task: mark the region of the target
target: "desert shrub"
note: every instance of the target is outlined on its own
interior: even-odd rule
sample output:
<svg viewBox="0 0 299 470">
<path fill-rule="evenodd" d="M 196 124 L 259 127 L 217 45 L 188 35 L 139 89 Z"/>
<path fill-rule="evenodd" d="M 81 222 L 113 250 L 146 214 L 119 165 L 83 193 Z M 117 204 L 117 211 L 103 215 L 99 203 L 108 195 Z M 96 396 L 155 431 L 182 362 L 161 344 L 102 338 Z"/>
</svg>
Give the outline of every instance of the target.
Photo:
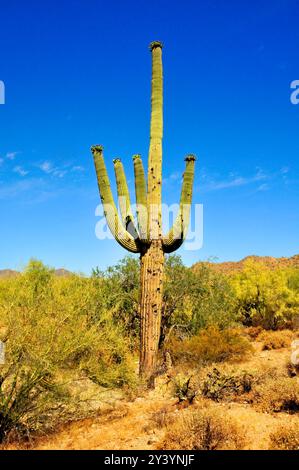
<svg viewBox="0 0 299 470">
<path fill-rule="evenodd" d="M 191 404 L 195 399 L 198 393 L 198 389 L 197 385 L 192 376 L 188 376 L 181 374 L 179 374 L 174 377 L 172 381 L 173 391 L 173 395 L 178 399 L 179 403 L 184 402 Z"/>
<path fill-rule="evenodd" d="M 101 284 L 101 289 L 99 290 L 100 300 L 103 305 L 104 310 L 110 312 L 115 320 L 121 323 L 127 333 L 137 339 L 139 332 L 139 316 L 138 312 L 139 290 L 139 261 L 131 256 L 126 256 L 115 265 L 109 267 L 103 272 L 97 268 L 92 271 L 92 278 Z"/>
<path fill-rule="evenodd" d="M 232 289 L 227 278 L 223 275 L 216 272 L 208 266 L 204 264 L 200 264 L 196 269 L 188 268 L 184 266 L 180 257 L 173 255 L 168 257 L 166 261 L 165 272 L 166 276 L 163 297 L 162 340 L 168 337 L 168 331 L 174 329 L 183 336 L 190 334 L 196 334 L 201 328 L 205 328 L 210 325 L 214 325 L 224 328 L 230 326 L 236 322 L 235 307 L 235 300 Z"/>
<path fill-rule="evenodd" d="M 258 336 L 257 340 L 263 343 L 262 350 L 268 350 L 284 348 L 290 348 L 292 340 L 294 337 L 294 333 L 289 330 L 280 330 L 278 331 L 264 331 Z"/>
<path fill-rule="evenodd" d="M 208 363 L 228 361 L 236 362 L 244 360 L 253 350 L 249 341 L 236 330 L 232 329 L 227 329 L 221 330 L 217 327 L 211 326 L 206 329 L 202 329 L 198 334 L 182 341 L 174 337 L 167 343 L 167 347 L 170 351 L 172 357 L 177 363 L 181 361 L 196 365 L 208 364 Z"/>
<path fill-rule="evenodd" d="M 271 378 L 259 384 L 254 388 L 253 395 L 253 400 L 262 411 L 275 412 L 285 412 L 294 413 L 299 412 L 299 387 L 297 382 L 293 379 L 285 377 L 281 377 L 279 378 Z"/>
<path fill-rule="evenodd" d="M 162 407 L 162 408 L 156 411 L 151 414 L 150 418 L 155 428 L 161 429 L 174 423 L 175 419 L 176 421 L 175 411 L 169 409 L 169 407 Z"/>
<path fill-rule="evenodd" d="M 202 385 L 201 392 L 204 397 L 212 399 L 216 401 L 220 401 L 224 399 L 231 399 L 237 396 L 242 395 L 251 391 L 254 382 L 254 378 L 252 374 L 246 371 L 221 371 L 215 367 L 212 370 L 208 371 Z"/>
<path fill-rule="evenodd" d="M 78 276 L 63 279 L 54 277 L 53 271 L 36 261 L 32 261 L 21 276 L 0 283 L 0 340 L 5 341 L 5 364 L 0 366 L 0 440 L 4 439 L 12 429 L 35 430 L 46 415 L 50 418 L 52 409 L 70 400 L 69 390 L 65 383 L 64 370 L 77 372 L 90 379 L 95 383 L 106 387 L 113 386 L 121 386 L 134 380 L 134 370 L 129 349 L 129 339 L 125 338 L 121 327 L 114 322 L 110 313 L 101 308 L 96 315 L 94 309 L 97 304 L 99 286 L 95 281 Z"/>
<path fill-rule="evenodd" d="M 220 414 L 218 410 L 208 409 L 199 409 L 195 410 L 189 409 L 171 425 L 167 427 L 166 435 L 158 448 L 168 450 L 174 449 L 177 450 L 199 450 L 242 449 L 245 445 L 244 430 L 231 418 L 224 414 Z"/>
<path fill-rule="evenodd" d="M 235 315 L 233 291 L 226 277 L 215 272 L 207 266 L 203 265 L 196 270 L 184 266 L 180 257 L 176 255 L 166 257 L 165 266 L 165 280 L 163 288 L 162 318 L 161 327 L 161 345 L 168 336 L 169 332 L 175 330 L 183 335 L 192 334 L 209 325 L 218 325 L 221 329 L 235 323 Z M 98 300 L 100 304 L 99 307 L 111 312 L 116 320 L 121 322 L 127 332 L 138 340 L 140 327 L 138 311 L 139 289 L 139 261 L 133 257 L 127 256 L 117 264 L 102 272 L 97 267 L 93 272 L 93 279 L 97 279 L 101 284 L 101 296 Z"/>
<path fill-rule="evenodd" d="M 237 300 L 237 309 L 239 317 L 243 324 L 247 326 L 255 326 L 259 325 L 266 329 L 293 328 L 297 325 L 299 305 L 298 274 L 296 269 L 270 269 L 261 262 L 252 260 L 248 260 L 241 271 L 230 276 L 230 282 Z"/>
<path fill-rule="evenodd" d="M 294 423 L 281 424 L 274 432 L 270 434 L 270 450 L 299 450 L 299 431 L 298 433 L 299 426 L 299 422 Z"/>
<path fill-rule="evenodd" d="M 246 334 L 250 339 L 255 340 L 256 340 L 260 333 L 261 333 L 264 331 L 262 327 L 260 326 L 249 326 L 251 327 L 246 327 L 244 330 L 244 334 Z"/>
</svg>

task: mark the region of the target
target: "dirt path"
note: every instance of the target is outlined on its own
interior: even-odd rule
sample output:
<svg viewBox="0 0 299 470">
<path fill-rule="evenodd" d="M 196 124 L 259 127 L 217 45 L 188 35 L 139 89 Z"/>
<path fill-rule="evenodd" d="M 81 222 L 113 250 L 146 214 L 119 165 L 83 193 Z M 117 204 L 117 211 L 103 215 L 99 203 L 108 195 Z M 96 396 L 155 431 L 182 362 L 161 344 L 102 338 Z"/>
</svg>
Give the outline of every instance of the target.
<svg viewBox="0 0 299 470">
<path fill-rule="evenodd" d="M 154 449 L 161 436 L 163 431 L 155 429 L 154 423 L 152 419 L 153 415 L 170 404 L 170 398 L 157 398 L 157 393 L 149 393 L 145 398 L 138 398 L 133 402 L 121 404 L 113 411 L 97 418 L 90 419 L 70 424 L 63 430 L 57 434 L 41 440 L 34 447 L 34 449 L 93 449 L 97 450 L 104 449 Z M 171 400 L 174 404 L 176 400 Z"/>
</svg>

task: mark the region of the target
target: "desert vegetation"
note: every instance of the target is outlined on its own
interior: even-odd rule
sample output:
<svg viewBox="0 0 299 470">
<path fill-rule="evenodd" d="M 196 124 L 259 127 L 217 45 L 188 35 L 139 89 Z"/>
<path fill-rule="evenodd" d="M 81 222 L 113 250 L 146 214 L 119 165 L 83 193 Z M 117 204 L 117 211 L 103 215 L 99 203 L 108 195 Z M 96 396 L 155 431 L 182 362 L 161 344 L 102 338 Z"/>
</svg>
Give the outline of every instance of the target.
<svg viewBox="0 0 299 470">
<path fill-rule="evenodd" d="M 299 448 L 295 429 L 299 424 L 299 386 L 297 372 L 290 362 L 291 342 L 298 337 L 299 285 L 298 267 L 270 267 L 260 262 L 248 260 L 241 270 L 223 273 L 205 263 L 188 269 L 178 256 L 170 255 L 165 261 L 165 273 L 156 390 L 149 391 L 138 374 L 140 319 L 138 308 L 140 267 L 136 258 L 128 257 L 104 271 L 96 267 L 90 276 L 68 273 L 61 276 L 38 260 L 31 260 L 21 273 L 0 277 L 0 338 L 5 347 L 5 361 L 0 366 L 0 438 L 2 447 L 51 446 L 49 440 L 75 426 L 95 426 L 95 434 L 109 425 L 124 428 L 146 448 L 185 449 L 268 448 L 288 449 Z M 141 416 L 142 429 L 136 430 L 137 420 L 132 416 L 138 412 Z M 92 446 L 105 449 L 104 437 L 100 438 Z M 265 434 L 258 444 L 253 437 L 257 431 Z M 171 366 L 164 367 L 166 354 L 171 357 Z M 139 448 L 134 440 L 131 448 Z M 256 421 L 258 430 L 252 430 Z M 110 447 L 115 437 L 110 437 Z M 245 426 L 251 427 L 251 434 Z"/>
</svg>

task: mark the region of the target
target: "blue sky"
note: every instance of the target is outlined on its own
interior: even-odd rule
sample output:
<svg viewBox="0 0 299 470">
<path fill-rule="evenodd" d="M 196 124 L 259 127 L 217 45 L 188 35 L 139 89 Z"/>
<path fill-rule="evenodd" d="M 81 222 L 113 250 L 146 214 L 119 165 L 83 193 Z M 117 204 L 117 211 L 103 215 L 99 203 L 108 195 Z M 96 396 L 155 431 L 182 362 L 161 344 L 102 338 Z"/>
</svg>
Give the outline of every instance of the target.
<svg viewBox="0 0 299 470">
<path fill-rule="evenodd" d="M 250 254 L 277 256 L 290 256 L 299 252 L 299 189 L 299 107 L 290 102 L 290 83 L 299 78 L 299 30 L 298 26 L 299 0 L 187 1 L 154 0 L 150 2 L 127 0 L 19 1 L 1 2 L 0 41 L 1 45 L 0 76 L 6 87 L 6 104 L 0 106 L 0 211 L 1 219 L 0 268 L 22 268 L 31 256 L 51 265 L 88 273 L 96 264 L 103 268 L 119 260 L 126 253 L 112 240 L 99 241 L 95 235 L 95 210 L 99 200 L 90 148 L 92 144 L 103 143 L 109 173 L 114 182 L 112 158 L 121 156 L 133 188 L 132 154 L 140 153 L 147 159 L 149 136 L 151 60 L 148 45 L 152 40 L 163 40 L 164 84 L 164 118 L 163 201 L 171 203 L 178 202 L 185 154 L 191 152 L 198 156 L 193 202 L 204 205 L 204 241 L 202 249 L 190 252 L 181 247 L 179 253 L 188 265 L 202 259 L 217 257 L 219 261 L 236 260 Z"/>
</svg>

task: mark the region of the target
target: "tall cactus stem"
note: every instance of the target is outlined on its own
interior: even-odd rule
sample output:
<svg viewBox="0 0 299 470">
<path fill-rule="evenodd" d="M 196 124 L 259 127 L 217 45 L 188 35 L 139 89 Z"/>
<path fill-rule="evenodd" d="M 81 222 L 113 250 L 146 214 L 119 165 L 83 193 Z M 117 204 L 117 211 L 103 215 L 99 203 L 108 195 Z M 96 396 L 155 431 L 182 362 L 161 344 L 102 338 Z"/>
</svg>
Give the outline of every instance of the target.
<svg viewBox="0 0 299 470">
<path fill-rule="evenodd" d="M 114 159 L 114 164 L 121 216 L 120 220 L 114 201 L 103 157 L 103 150 L 101 146 L 92 147 L 100 194 L 109 227 L 117 242 L 129 251 L 135 253 L 140 253 L 140 301 L 139 305 L 140 321 L 140 352 L 139 371 L 150 387 L 154 387 L 160 334 L 163 291 L 164 261 L 165 253 L 170 253 L 180 247 L 186 236 L 189 222 L 194 174 L 194 167 L 195 157 L 191 155 L 186 156 L 186 165 L 182 187 L 179 210 L 173 226 L 165 237 L 162 233 L 161 194 L 162 188 L 162 150 L 163 128 L 163 79 L 162 56 L 162 42 L 155 41 L 150 44 L 152 61 L 151 104 L 150 137 L 148 165 L 148 175 L 146 180 L 142 161 L 140 155 L 133 155 L 134 167 L 138 230 L 135 225 L 132 213 L 129 192 L 123 166 L 119 159 Z"/>
<path fill-rule="evenodd" d="M 131 209 L 131 204 L 129 191 L 125 174 L 122 162 L 119 158 L 113 160 L 114 167 L 117 187 L 118 199 L 121 216 L 124 227 L 132 236 L 135 240 L 139 238 L 138 232 L 136 228 L 133 215 Z"/>
<path fill-rule="evenodd" d="M 189 154 L 185 159 L 186 163 L 185 171 L 183 177 L 183 182 L 181 194 L 179 210 L 175 220 L 173 226 L 165 237 L 163 237 L 163 249 L 165 253 L 171 253 L 179 248 L 183 243 L 186 237 L 188 230 L 190 215 L 190 211 L 192 199 L 192 193 L 194 176 L 195 162 L 196 158 L 193 154 Z"/>
<path fill-rule="evenodd" d="M 150 48 L 152 53 L 152 73 L 151 96 L 151 111 L 150 134 L 150 142 L 148 168 L 148 222 L 150 239 L 157 239 L 162 237 L 161 193 L 162 177 L 162 149 L 163 127 L 163 79 L 162 56 L 162 42 L 155 41 L 150 44 Z"/>
<path fill-rule="evenodd" d="M 139 154 L 133 156 L 135 183 L 136 204 L 138 225 L 140 237 L 141 241 L 148 243 L 149 236 L 148 232 L 147 217 L 147 187 L 144 169 L 141 157 Z"/>
<path fill-rule="evenodd" d="M 98 185 L 102 203 L 108 226 L 116 241 L 123 247 L 133 253 L 137 253 L 141 251 L 137 241 L 125 230 L 119 217 L 112 193 L 103 156 L 103 147 L 98 145 L 91 148 L 93 154 L 96 173 L 98 181 Z"/>
</svg>

